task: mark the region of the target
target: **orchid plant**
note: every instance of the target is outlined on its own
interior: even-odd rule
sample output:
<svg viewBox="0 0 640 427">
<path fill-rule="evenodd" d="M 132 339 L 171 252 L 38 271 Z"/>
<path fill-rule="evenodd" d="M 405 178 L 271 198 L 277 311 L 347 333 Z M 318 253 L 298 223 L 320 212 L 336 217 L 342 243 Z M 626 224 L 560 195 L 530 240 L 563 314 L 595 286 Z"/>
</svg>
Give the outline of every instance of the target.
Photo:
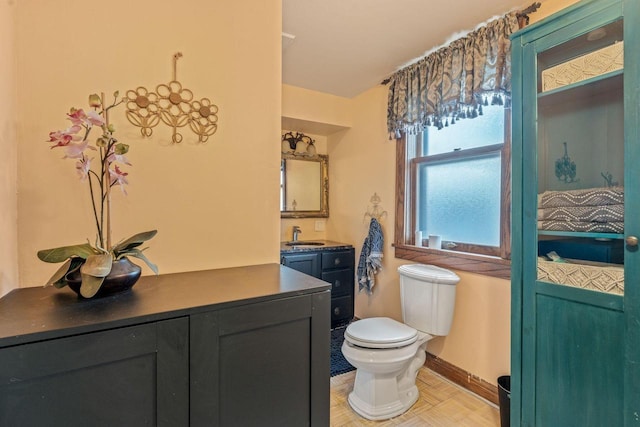
<svg viewBox="0 0 640 427">
<path fill-rule="evenodd" d="M 113 244 L 111 238 L 111 188 L 118 185 L 126 195 L 127 174 L 122 168 L 131 165 L 125 155 L 129 150 L 129 145 L 119 142 L 114 136 L 115 128 L 109 121 L 109 111 L 126 100 L 118 99 L 119 93 L 115 91 L 111 105 L 104 105 L 104 95 L 91 94 L 89 98 L 90 110 L 72 108 L 66 116 L 72 125 L 64 130 L 50 132 L 48 142 L 53 143 L 52 149 L 64 149 L 65 154 L 63 158 L 75 160 L 75 167 L 81 182 L 86 182 L 89 190 L 97 232 L 94 244 L 86 243 L 38 251 L 39 260 L 52 263 L 65 262 L 48 281 L 45 286 L 53 285 L 59 288 L 67 285 L 66 276 L 80 268 L 82 282 L 80 288 L 80 293 L 83 297 L 91 298 L 99 291 L 106 276 L 111 272 L 113 261 L 130 256 L 141 259 L 157 274 L 158 268 L 147 259 L 140 247 L 144 242 L 154 237 L 157 231 L 153 230 L 137 234 L 123 241 Z M 102 131 L 95 141 L 95 146 L 91 144 L 90 135 L 95 127 Z"/>
</svg>

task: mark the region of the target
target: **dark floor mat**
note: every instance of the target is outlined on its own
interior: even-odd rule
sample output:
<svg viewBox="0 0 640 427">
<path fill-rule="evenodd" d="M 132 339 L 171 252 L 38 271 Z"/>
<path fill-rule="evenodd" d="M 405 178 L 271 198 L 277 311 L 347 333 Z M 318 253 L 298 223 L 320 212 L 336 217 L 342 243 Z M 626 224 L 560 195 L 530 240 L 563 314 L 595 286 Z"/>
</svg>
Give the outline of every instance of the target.
<svg viewBox="0 0 640 427">
<path fill-rule="evenodd" d="M 342 353 L 341 348 L 344 338 L 344 332 L 347 326 L 344 326 L 331 330 L 331 370 L 330 375 L 331 377 L 355 370 L 353 366 L 347 362 Z"/>
</svg>

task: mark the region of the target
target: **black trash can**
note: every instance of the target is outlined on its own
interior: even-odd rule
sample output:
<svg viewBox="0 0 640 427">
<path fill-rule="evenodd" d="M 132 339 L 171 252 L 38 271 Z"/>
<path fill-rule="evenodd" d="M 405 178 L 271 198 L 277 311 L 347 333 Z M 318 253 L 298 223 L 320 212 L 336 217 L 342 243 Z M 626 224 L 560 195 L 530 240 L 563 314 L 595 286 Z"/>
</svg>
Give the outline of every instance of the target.
<svg viewBox="0 0 640 427">
<path fill-rule="evenodd" d="M 501 427 L 510 427 L 510 376 L 501 376 L 497 379 L 499 396 L 499 400 L 500 422 Z"/>
</svg>

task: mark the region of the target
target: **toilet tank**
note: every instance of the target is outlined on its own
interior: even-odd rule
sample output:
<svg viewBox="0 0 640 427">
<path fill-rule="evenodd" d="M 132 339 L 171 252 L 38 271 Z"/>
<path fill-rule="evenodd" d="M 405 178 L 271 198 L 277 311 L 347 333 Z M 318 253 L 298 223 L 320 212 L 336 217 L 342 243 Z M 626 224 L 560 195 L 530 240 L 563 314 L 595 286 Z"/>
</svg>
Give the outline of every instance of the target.
<svg viewBox="0 0 640 427">
<path fill-rule="evenodd" d="M 453 317 L 455 301 L 456 286 L 460 279 L 456 274 L 449 270 L 431 265 L 413 264 L 399 266 L 402 313 L 404 323 L 418 330 L 432 335 L 443 336 L 449 333 Z"/>
</svg>

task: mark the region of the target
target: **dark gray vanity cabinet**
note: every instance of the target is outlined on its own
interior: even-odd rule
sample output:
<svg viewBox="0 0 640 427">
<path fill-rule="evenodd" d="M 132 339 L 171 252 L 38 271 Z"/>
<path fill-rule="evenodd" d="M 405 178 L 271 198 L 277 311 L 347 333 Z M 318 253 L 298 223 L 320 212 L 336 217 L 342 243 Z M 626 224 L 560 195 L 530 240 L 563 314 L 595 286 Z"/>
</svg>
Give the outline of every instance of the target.
<svg viewBox="0 0 640 427">
<path fill-rule="evenodd" d="M 284 265 L 325 281 L 331 283 L 331 327 L 333 328 L 350 322 L 354 315 L 354 305 L 355 249 L 350 245 L 346 245 L 328 241 L 321 249 L 317 248 L 309 249 L 305 248 L 285 249 L 281 250 L 281 263 Z"/>
<path fill-rule="evenodd" d="M 0 349 L 0 426 L 152 426 L 156 425 L 175 426 L 187 426 L 189 418 L 189 401 L 188 318 L 178 318 L 169 320 L 37 342 Z"/>
<path fill-rule="evenodd" d="M 16 289 L 0 299 L 0 427 L 29 426 L 323 426 L 329 425 L 330 291 L 327 283 L 276 264 L 174 274 L 141 278 L 132 291 L 94 300 L 81 300 L 71 291 L 37 288 Z"/>
</svg>

